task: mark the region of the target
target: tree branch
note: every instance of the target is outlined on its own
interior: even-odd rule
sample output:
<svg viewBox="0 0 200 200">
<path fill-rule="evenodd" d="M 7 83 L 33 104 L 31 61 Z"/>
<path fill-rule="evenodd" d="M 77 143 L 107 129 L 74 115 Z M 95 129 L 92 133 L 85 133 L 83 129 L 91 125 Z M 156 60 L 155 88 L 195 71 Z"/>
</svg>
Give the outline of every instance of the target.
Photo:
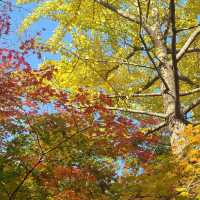
<svg viewBox="0 0 200 200">
<path fill-rule="evenodd" d="M 184 53 L 196 53 L 200 52 L 200 48 L 195 47 L 193 48 L 188 48 L 186 52 Z M 168 48 L 167 50 L 170 55 L 172 52 L 172 50 Z M 177 49 L 177 53 L 179 53 L 181 49 Z"/>
<path fill-rule="evenodd" d="M 36 167 L 37 169 L 37 167 L 42 161 L 42 157 L 41 157 L 26 174 L 22 180 L 17 186 L 14 191 L 13 191 L 9 197 L 9 200 L 13 200 L 16 194 L 21 187 L 24 183 L 28 177 L 34 170 Z"/>
<path fill-rule="evenodd" d="M 131 97 L 149 97 L 162 96 L 162 94 L 160 93 L 142 93 L 140 94 L 132 94 Z"/>
<path fill-rule="evenodd" d="M 123 18 L 128 20 L 129 21 L 137 24 L 140 25 L 140 19 L 134 16 L 127 12 L 125 12 L 117 8 L 111 4 L 102 0 L 93 0 L 97 3 L 110 10 L 111 11 L 112 11 L 117 14 Z M 150 27 L 145 24 L 143 24 L 144 29 L 148 32 L 150 31 Z"/>
<path fill-rule="evenodd" d="M 195 83 L 191 80 L 190 79 L 189 77 L 183 75 L 179 75 L 179 79 L 184 82 L 190 85 L 194 86 L 199 87 L 199 85 Z"/>
<path fill-rule="evenodd" d="M 138 114 L 147 115 L 156 117 L 163 118 L 165 119 L 167 116 L 166 114 L 162 113 L 151 112 L 145 111 L 136 110 L 123 108 L 109 107 L 105 107 L 110 110 L 114 110 L 118 111 L 131 113 Z"/>
<path fill-rule="evenodd" d="M 109 96 L 109 98 L 121 98 L 128 99 L 132 97 L 134 98 L 135 97 L 158 97 L 162 96 L 162 93 L 136 93 L 129 96 L 123 95 L 117 95 Z M 181 96 L 186 96 L 196 93 L 200 92 L 200 88 L 195 88 L 195 89 L 185 92 L 178 94 Z"/>
<path fill-rule="evenodd" d="M 129 62 L 129 59 L 133 57 L 135 54 L 135 49 L 130 53 L 129 53 L 123 61 L 118 61 L 120 62 L 116 61 L 116 64 L 118 64 L 111 69 L 106 72 L 105 78 L 107 79 L 110 73 L 111 73 L 119 68 L 121 64 L 126 64 L 124 65 L 132 66 L 130 65 L 146 68 L 155 70 L 154 69 L 154 68 L 143 65 L 141 65 Z M 109 63 L 111 62 L 109 61 L 108 61 Z"/>
<path fill-rule="evenodd" d="M 145 135 L 148 135 L 160 130 L 162 128 L 166 126 L 168 124 L 165 122 L 163 122 L 158 125 L 150 129 L 146 132 L 145 131 Z"/>
<path fill-rule="evenodd" d="M 199 105 L 200 105 L 200 97 L 196 99 L 191 103 L 191 104 L 184 109 L 184 113 L 186 113 L 190 111 Z"/>
<path fill-rule="evenodd" d="M 159 81 L 159 77 L 157 76 L 155 76 L 155 77 L 148 81 L 142 88 L 143 89 L 141 89 L 136 92 L 138 94 L 146 90 L 152 86 L 158 79 Z"/>
<path fill-rule="evenodd" d="M 186 42 L 180 50 L 176 56 L 177 62 L 183 57 L 191 45 L 195 40 L 200 33 L 200 27 L 198 27 L 190 36 Z"/>
<path fill-rule="evenodd" d="M 196 88 L 187 92 L 181 93 L 180 96 L 185 96 L 196 93 L 200 92 L 200 88 Z"/>
<path fill-rule="evenodd" d="M 200 24 L 186 28 L 184 28 L 176 30 L 176 33 L 183 32 L 181 31 L 186 31 L 196 28 L 200 26 Z"/>
<path fill-rule="evenodd" d="M 95 2 L 112 11 L 122 17 L 130 21 L 131 22 L 133 22 L 139 24 L 139 21 L 137 20 L 138 19 L 128 13 L 125 12 L 121 10 L 116 8 L 116 7 L 109 3 L 102 0 L 94 0 Z"/>
<path fill-rule="evenodd" d="M 133 45 L 126 42 L 125 43 L 126 45 L 132 48 L 133 48 L 134 51 L 146 51 L 144 47 L 134 46 Z M 149 51 L 154 49 L 153 45 L 152 47 L 149 47 L 148 49 Z"/>
<path fill-rule="evenodd" d="M 141 93 L 141 94 L 136 93 L 129 96 L 123 95 L 117 95 L 109 96 L 109 98 L 117 98 L 128 99 L 134 97 L 132 98 L 137 97 L 153 97 L 162 96 L 162 94 L 160 93 Z"/>
<path fill-rule="evenodd" d="M 157 76 L 156 76 L 150 80 L 143 86 L 141 90 L 137 91 L 136 94 L 139 94 L 144 91 L 151 87 L 158 79 L 159 81 L 159 77 Z M 180 80 L 185 82 L 189 84 L 189 85 L 193 85 L 198 87 L 200 86 L 196 84 L 186 76 L 182 75 L 179 75 L 179 78 Z M 135 95 L 134 93 L 133 95 Z M 184 94 L 183 95 L 184 97 Z"/>
</svg>

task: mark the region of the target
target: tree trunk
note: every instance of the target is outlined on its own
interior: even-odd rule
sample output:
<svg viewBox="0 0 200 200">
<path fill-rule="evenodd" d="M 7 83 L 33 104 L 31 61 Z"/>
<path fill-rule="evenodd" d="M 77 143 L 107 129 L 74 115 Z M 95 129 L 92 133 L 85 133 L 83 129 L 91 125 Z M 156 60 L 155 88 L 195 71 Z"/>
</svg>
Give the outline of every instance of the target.
<svg viewBox="0 0 200 200">
<path fill-rule="evenodd" d="M 171 138 L 170 139 L 171 143 L 171 147 L 173 154 L 178 155 L 176 156 L 181 157 L 183 153 L 184 148 L 186 147 L 187 143 L 186 139 L 182 136 L 181 137 L 181 132 L 184 130 L 185 126 L 183 115 L 182 111 L 180 109 L 180 116 L 176 116 L 175 114 L 176 110 L 176 103 L 175 84 L 175 79 L 172 68 L 170 64 L 166 64 L 166 66 L 163 66 L 161 70 L 163 78 L 165 79 L 166 83 L 170 90 L 166 90 L 165 84 L 161 83 L 161 90 L 163 98 L 164 111 L 168 116 L 167 123 L 168 121 L 168 128 L 171 134 Z"/>
<path fill-rule="evenodd" d="M 180 100 L 177 97 L 176 87 L 176 83 L 174 70 L 173 66 L 172 57 L 168 55 L 167 51 L 167 47 L 166 47 L 164 42 L 162 33 L 160 31 L 159 26 L 160 25 L 155 23 L 153 27 L 148 30 L 148 32 L 150 35 L 155 47 L 157 51 L 157 54 L 161 64 L 160 70 L 160 74 L 161 82 L 160 89 L 162 94 L 163 100 L 164 111 L 167 115 L 168 117 L 167 122 L 168 128 L 171 134 L 171 139 L 170 137 L 172 153 L 180 157 L 183 155 L 183 151 L 186 146 L 187 146 L 187 142 L 186 140 L 180 133 L 184 130 L 185 126 L 183 115 L 183 114 L 179 105 L 177 108 L 177 99 Z M 177 113 L 177 109 L 179 109 L 178 111 Z M 176 114 L 179 113 L 178 115 Z"/>
</svg>

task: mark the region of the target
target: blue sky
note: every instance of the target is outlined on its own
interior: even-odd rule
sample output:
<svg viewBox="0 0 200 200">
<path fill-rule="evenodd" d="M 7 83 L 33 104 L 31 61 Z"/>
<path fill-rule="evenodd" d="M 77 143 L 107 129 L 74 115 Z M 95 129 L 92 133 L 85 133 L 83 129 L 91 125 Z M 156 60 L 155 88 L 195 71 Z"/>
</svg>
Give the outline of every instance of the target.
<svg viewBox="0 0 200 200">
<path fill-rule="evenodd" d="M 24 41 L 31 38 L 32 37 L 36 36 L 37 32 L 42 32 L 41 36 L 42 40 L 43 41 L 47 40 L 52 34 L 57 25 L 57 23 L 50 20 L 44 18 L 39 20 L 39 21 L 31 25 L 29 29 L 28 29 L 21 35 L 18 34 L 17 31 L 22 21 L 28 14 L 32 12 L 32 10 L 36 7 L 36 3 L 32 3 L 23 5 L 17 5 L 15 0 L 11 0 L 13 8 L 13 12 L 10 13 L 11 19 L 11 33 L 10 35 L 5 37 L 5 38 L 0 38 L 0 44 L 1 48 L 4 47 L 8 47 L 11 49 L 18 49 L 20 42 Z M 37 55 L 31 54 L 27 56 L 26 55 L 26 59 L 34 69 L 38 68 L 38 64 L 39 64 L 45 59 L 59 59 L 59 55 L 54 55 L 49 53 L 45 53 L 42 57 L 42 61 L 37 58 Z M 65 38 L 70 43 L 72 39 L 70 34 L 67 34 Z M 3 5 L 6 1 L 2 0 L 2 3 L 1 0 L 0 1 Z M 42 30 L 43 28 L 47 29 L 43 32 Z M 4 44 L 5 40 L 6 39 L 6 44 Z"/>
</svg>

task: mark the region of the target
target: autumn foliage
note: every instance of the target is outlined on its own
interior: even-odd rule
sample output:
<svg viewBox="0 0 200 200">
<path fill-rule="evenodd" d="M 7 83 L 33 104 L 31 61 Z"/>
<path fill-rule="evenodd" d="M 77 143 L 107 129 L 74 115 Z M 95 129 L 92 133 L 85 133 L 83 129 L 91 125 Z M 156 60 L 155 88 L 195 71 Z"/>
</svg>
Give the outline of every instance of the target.
<svg viewBox="0 0 200 200">
<path fill-rule="evenodd" d="M 200 155 L 200 126 L 187 125 L 185 129 L 177 134 L 184 137 L 187 142 L 182 158 L 172 154 L 169 140 L 170 134 L 164 129 L 162 133 L 149 131 L 153 126 L 157 126 L 160 122 L 157 117 L 148 115 L 141 117 L 137 113 L 131 114 L 115 109 L 116 105 L 126 107 L 128 97 L 115 92 L 116 99 L 107 91 L 109 74 L 113 69 L 105 73 L 102 68 L 96 72 L 108 76 L 98 79 L 96 84 L 92 82 L 94 91 L 87 85 L 69 85 L 69 88 L 65 87 L 66 81 L 63 77 L 67 74 L 67 79 L 80 83 L 79 70 L 74 77 L 69 77 L 76 67 L 73 58 L 69 58 L 74 69 L 62 71 L 62 65 L 66 65 L 66 61 L 47 61 L 35 70 L 28 61 L 28 55 L 36 55 L 39 60 L 46 51 L 52 51 L 51 47 L 47 48 L 38 42 L 37 37 L 33 37 L 21 42 L 18 47 L 13 48 L 9 46 L 0 48 L 0 200 L 22 200 L 26 199 L 37 200 L 128 200 L 132 199 L 139 200 L 185 200 L 200 199 Z M 10 16 L 13 8 L 11 2 L 1 3 L 3 5 L 0 9 L 0 40 L 6 45 L 6 37 L 12 36 L 11 27 L 13 22 Z M 103 89 L 95 87 L 100 83 L 104 82 Z M 136 107 L 139 102 L 132 101 L 131 106 Z M 91 75 L 86 69 L 86 77 Z M 109 77 L 117 82 L 116 77 Z M 87 40 L 80 36 L 79 40 Z M 103 62 L 104 68 L 108 60 Z M 95 41 L 98 45 L 101 41 Z M 83 58 L 77 58 L 82 62 Z M 118 82 L 116 88 L 120 87 Z"/>
<path fill-rule="evenodd" d="M 28 196 L 32 199 L 36 198 L 44 198 L 48 196 L 54 199 L 99 199 L 108 198 L 106 192 L 112 184 L 112 181 L 117 181 L 117 159 L 126 159 L 127 157 L 143 162 L 148 162 L 154 158 L 153 146 L 159 141 L 158 137 L 151 135 L 146 135 L 138 129 L 140 125 L 136 123 L 130 118 L 108 109 L 113 103 L 111 98 L 102 92 L 90 95 L 90 92 L 82 88 L 78 89 L 75 94 L 54 88 L 50 83 L 53 76 L 56 70 L 52 67 L 33 70 L 25 58 L 28 53 L 34 49 L 34 39 L 23 42 L 19 50 L 15 50 L 7 48 L 0 49 L 1 70 L 0 73 L 1 79 L 0 83 L 1 87 L 0 99 L 1 111 L 1 175 L 2 176 L 0 197 L 4 199 L 19 199 Z M 153 120 L 147 119 L 140 124 L 142 125 L 151 124 Z M 2 34 L 9 34 L 9 32 L 4 31 L 5 27 L 1 26 L 1 30 Z M 50 106 L 50 111 L 44 110 L 45 106 Z M 8 26 L 8 23 L 4 23 L 3 26 Z M 40 195 L 35 198 L 34 195 Z"/>
</svg>

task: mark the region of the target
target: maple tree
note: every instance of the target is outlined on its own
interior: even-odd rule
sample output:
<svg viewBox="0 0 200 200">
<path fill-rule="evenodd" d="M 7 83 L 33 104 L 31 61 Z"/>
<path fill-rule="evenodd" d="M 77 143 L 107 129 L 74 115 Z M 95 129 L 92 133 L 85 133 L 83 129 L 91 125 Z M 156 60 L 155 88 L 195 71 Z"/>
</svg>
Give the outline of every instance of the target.
<svg viewBox="0 0 200 200">
<path fill-rule="evenodd" d="M 45 16 L 50 19 L 57 22 L 58 26 L 51 37 L 43 43 L 37 38 L 43 36 L 32 37 L 22 43 L 18 49 L 0 48 L 0 77 L 0 108 L 1 132 L 0 139 L 1 143 L 0 154 L 0 198 L 9 200 L 18 199 L 43 199 L 96 200 L 135 199 L 139 200 L 176 199 L 200 199 L 199 172 L 199 136 L 200 132 L 199 121 L 199 68 L 198 46 L 200 30 L 198 20 L 199 2 L 195 0 L 179 1 L 170 0 L 103 1 L 75 0 L 71 1 L 57 0 L 50 1 L 37 1 L 38 5 L 32 13 L 24 19 L 19 30 L 21 33 L 34 22 Z M 10 33 L 12 22 L 8 12 L 12 12 L 12 4 L 6 1 L 0 1 L 4 6 L 0 13 L 0 37 L 7 37 Z M 45 52 L 56 53 L 62 56 L 59 60 L 47 60 L 42 63 L 38 70 L 34 70 L 26 60 L 27 55 L 37 54 L 39 60 Z M 30 0 L 17 0 L 20 4 L 34 2 Z M 65 39 L 67 32 L 72 38 L 72 42 Z M 46 105 L 50 110 L 44 111 Z"/>
</svg>

